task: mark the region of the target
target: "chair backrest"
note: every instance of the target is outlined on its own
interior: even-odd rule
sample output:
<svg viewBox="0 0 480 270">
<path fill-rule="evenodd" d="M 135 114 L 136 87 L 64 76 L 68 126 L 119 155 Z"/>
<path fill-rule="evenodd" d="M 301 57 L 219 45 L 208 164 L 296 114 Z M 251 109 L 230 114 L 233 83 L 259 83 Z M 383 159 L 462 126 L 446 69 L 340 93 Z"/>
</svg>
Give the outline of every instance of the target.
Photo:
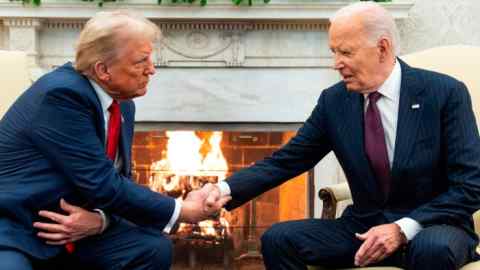
<svg viewBox="0 0 480 270">
<path fill-rule="evenodd" d="M 30 74 L 29 72 L 27 56 L 25 52 L 15 51 L 6 51 L 0 50 L 0 65 L 2 72 L 0 82 L 0 119 L 10 106 L 16 99 L 31 83 Z"/>
<path fill-rule="evenodd" d="M 402 59 L 412 66 L 437 71 L 454 77 L 464 82 L 467 86 L 472 99 L 472 104 L 475 114 L 477 122 L 477 127 L 480 123 L 480 47 L 461 45 L 453 45 L 451 46 L 437 47 L 403 56 Z M 476 232 L 480 234 L 480 211 L 478 211 L 474 214 L 475 226 Z"/>
</svg>

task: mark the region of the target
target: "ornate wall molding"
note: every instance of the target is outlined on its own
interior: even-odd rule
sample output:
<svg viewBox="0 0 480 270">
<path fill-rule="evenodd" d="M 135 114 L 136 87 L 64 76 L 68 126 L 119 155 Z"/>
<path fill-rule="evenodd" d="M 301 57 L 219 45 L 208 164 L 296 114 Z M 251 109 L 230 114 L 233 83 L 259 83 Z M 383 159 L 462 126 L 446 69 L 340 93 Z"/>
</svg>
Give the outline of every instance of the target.
<svg viewBox="0 0 480 270">
<path fill-rule="evenodd" d="M 123 9 L 131 9 L 143 14 L 150 19 L 159 18 L 177 20 L 185 19 L 206 20 L 217 19 L 222 20 L 226 19 L 255 20 L 315 20 L 328 19 L 335 11 L 351 2 L 343 0 L 318 1 L 300 0 L 274 0 L 267 5 L 256 5 L 249 7 L 236 7 L 232 5 L 230 0 L 210 0 L 208 5 L 205 7 L 186 5 L 157 5 L 155 0 L 125 0 L 117 3 L 105 3 L 102 10 Z M 72 18 L 76 19 L 81 18 L 89 18 L 100 10 L 95 2 L 73 2 L 54 0 L 43 0 L 41 8 L 25 6 L 18 2 L 12 2 L 8 0 L 0 0 L 0 17 L 9 17 L 13 14 L 17 17 L 29 17 L 48 18 L 57 17 Z M 392 3 L 388 3 L 387 7 L 396 18 L 406 18 L 408 15 L 408 11 L 413 5 L 412 0 L 396 0 Z"/>
<path fill-rule="evenodd" d="M 227 22 L 211 21 L 175 21 L 153 20 L 164 32 L 164 37 L 156 46 L 155 64 L 159 66 L 180 67 L 274 67 L 327 67 L 330 63 L 328 49 L 318 47 L 316 43 L 308 43 L 303 40 L 324 39 L 328 26 L 325 21 L 231 21 Z M 32 61 L 44 67 L 58 66 L 64 62 L 73 60 L 74 55 L 73 48 L 78 34 L 85 23 L 86 19 L 51 18 L 45 19 L 13 17 L 15 18 L 4 18 L 1 23 L 5 25 L 3 33 L 8 33 L 4 46 L 8 49 L 24 50 L 28 51 Z M 293 48 L 293 50 L 279 50 L 277 46 L 284 43 Z M 297 55 L 303 51 L 308 51 L 309 55 Z M 272 38 L 278 42 L 272 43 Z"/>
<path fill-rule="evenodd" d="M 49 19 L 51 20 L 46 20 L 44 23 L 44 27 L 50 29 L 56 29 L 54 28 L 61 29 L 79 29 L 83 28 L 84 24 L 85 24 L 86 20 L 69 20 L 67 19 L 63 20 L 53 19 Z"/>
<path fill-rule="evenodd" d="M 12 17 L 3 19 L 3 24 L 5 28 L 8 28 L 8 42 L 7 49 L 12 50 L 19 50 L 27 52 L 29 58 L 29 62 L 32 67 L 37 66 L 38 62 L 39 48 L 39 30 L 42 26 L 44 20 L 40 18 L 32 18 Z"/>
<path fill-rule="evenodd" d="M 330 53 L 324 42 L 328 25 L 328 18 L 337 10 L 349 2 L 344 0 L 317 1 L 301 0 L 273 0 L 269 5 L 255 5 L 251 7 L 234 7 L 229 0 L 211 0 L 206 7 L 183 5 L 157 5 L 155 0 L 125 0 L 115 3 L 106 3 L 102 9 L 98 8 L 96 3 L 59 0 L 43 0 L 40 7 L 24 5 L 16 1 L 0 0 L 0 20 L 4 26 L 2 32 L 7 33 L 2 46 L 8 49 L 27 50 L 33 62 L 47 68 L 58 65 L 67 60 L 73 60 L 75 41 L 86 20 L 100 10 L 127 9 L 135 10 L 157 23 L 164 33 L 164 38 L 156 46 L 155 64 L 159 66 L 181 67 L 327 67 L 331 64 Z M 386 6 L 396 18 L 403 18 L 407 16 L 412 0 L 398 0 Z"/>
<path fill-rule="evenodd" d="M 4 18 L 3 20 L 3 24 L 8 27 L 13 28 L 13 27 L 18 28 L 40 28 L 42 25 L 43 19 L 37 18 L 32 18 L 14 17 L 10 17 L 8 18 Z"/>
<path fill-rule="evenodd" d="M 226 31 L 204 30 L 188 30 L 180 31 L 164 30 L 164 37 L 158 46 L 157 60 L 159 65 L 166 66 L 184 65 L 199 66 L 205 65 L 212 66 L 241 66 L 244 61 L 245 55 L 242 40 L 242 35 L 246 32 L 242 31 Z"/>
<path fill-rule="evenodd" d="M 328 20 L 320 20 L 318 21 L 287 22 L 277 21 L 272 21 L 266 22 L 256 21 L 244 22 L 246 21 L 228 22 L 198 22 L 194 21 L 186 22 L 169 22 L 161 21 L 156 24 L 163 30 L 218 30 L 222 31 L 226 30 L 233 31 L 258 31 L 262 30 L 267 31 L 285 30 L 306 31 L 314 31 L 312 30 L 324 31 L 328 30 Z"/>
</svg>

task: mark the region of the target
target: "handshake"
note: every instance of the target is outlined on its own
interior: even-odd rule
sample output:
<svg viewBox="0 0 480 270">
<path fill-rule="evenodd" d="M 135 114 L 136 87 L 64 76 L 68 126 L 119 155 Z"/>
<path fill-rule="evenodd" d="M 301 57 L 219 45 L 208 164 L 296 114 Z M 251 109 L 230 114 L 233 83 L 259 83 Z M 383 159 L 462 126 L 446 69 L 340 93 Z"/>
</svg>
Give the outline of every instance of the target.
<svg viewBox="0 0 480 270">
<path fill-rule="evenodd" d="M 219 213 L 219 212 L 228 201 L 231 200 L 231 196 L 222 196 L 220 190 L 218 186 L 210 183 L 207 183 L 200 189 L 189 192 L 186 198 L 182 203 L 182 206 L 179 218 L 179 221 L 182 222 L 195 223 L 212 217 Z"/>
</svg>

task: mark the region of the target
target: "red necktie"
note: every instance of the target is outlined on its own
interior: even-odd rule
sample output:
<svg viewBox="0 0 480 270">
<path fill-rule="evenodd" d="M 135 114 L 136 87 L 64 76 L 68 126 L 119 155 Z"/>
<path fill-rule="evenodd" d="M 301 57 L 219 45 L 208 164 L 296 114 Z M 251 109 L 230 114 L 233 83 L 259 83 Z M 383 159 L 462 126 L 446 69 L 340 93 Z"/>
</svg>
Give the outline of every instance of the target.
<svg viewBox="0 0 480 270">
<path fill-rule="evenodd" d="M 367 155 L 376 178 L 386 198 L 388 194 L 390 186 L 390 169 L 384 131 L 380 116 L 380 114 L 376 103 L 381 96 L 380 92 L 375 92 L 368 95 L 369 103 L 365 117 L 364 139 L 366 155 Z"/>
<path fill-rule="evenodd" d="M 109 108 L 110 116 L 108 124 L 106 154 L 112 161 L 115 161 L 116 154 L 117 152 L 119 139 L 120 135 L 121 125 L 121 115 L 119 103 L 115 99 Z"/>
<path fill-rule="evenodd" d="M 110 116 L 108 124 L 107 137 L 106 155 L 113 161 L 115 161 L 116 153 L 117 153 L 119 137 L 121 128 L 121 115 L 119 103 L 115 99 L 109 107 Z M 65 244 L 65 247 L 68 253 L 73 253 L 75 249 L 75 244 L 70 242 Z"/>
</svg>

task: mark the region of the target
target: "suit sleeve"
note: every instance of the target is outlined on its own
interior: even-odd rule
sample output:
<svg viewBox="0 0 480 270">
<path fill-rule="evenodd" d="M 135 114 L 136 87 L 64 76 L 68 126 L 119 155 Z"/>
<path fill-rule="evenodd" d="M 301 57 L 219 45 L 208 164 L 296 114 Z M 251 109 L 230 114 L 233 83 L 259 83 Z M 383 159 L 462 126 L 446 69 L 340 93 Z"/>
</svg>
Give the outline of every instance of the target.
<svg viewBox="0 0 480 270">
<path fill-rule="evenodd" d="M 64 174 L 78 192 L 95 208 L 100 208 L 108 212 L 125 218 L 135 223 L 155 226 L 161 229 L 167 224 L 171 217 L 175 207 L 174 199 L 149 190 L 118 174 L 114 168 L 113 164 L 104 153 L 104 147 L 97 134 L 95 116 L 91 110 L 92 106 L 89 101 L 68 89 L 56 89 L 51 91 L 44 97 L 32 122 L 31 133 L 31 139 L 53 166 Z"/>
<path fill-rule="evenodd" d="M 414 210 L 409 216 L 419 222 L 424 226 L 435 224 L 458 224 L 458 220 L 469 220 L 474 212 L 480 208 L 480 141 L 470 97 L 467 89 L 463 83 L 457 83 L 458 86 L 451 90 L 446 104 L 441 112 L 442 135 L 442 159 L 445 160 L 448 183 L 448 189 L 443 193 L 439 195 L 431 201 Z"/>
<path fill-rule="evenodd" d="M 325 101 L 325 95 L 322 93 L 317 105 L 305 123 L 294 137 L 284 146 L 269 157 L 257 162 L 252 166 L 239 171 L 226 179 L 231 191 L 232 199 L 225 207 L 230 210 L 237 207 L 257 196 L 310 169 L 331 150 L 331 145 L 329 141 L 326 128 Z"/>
</svg>

